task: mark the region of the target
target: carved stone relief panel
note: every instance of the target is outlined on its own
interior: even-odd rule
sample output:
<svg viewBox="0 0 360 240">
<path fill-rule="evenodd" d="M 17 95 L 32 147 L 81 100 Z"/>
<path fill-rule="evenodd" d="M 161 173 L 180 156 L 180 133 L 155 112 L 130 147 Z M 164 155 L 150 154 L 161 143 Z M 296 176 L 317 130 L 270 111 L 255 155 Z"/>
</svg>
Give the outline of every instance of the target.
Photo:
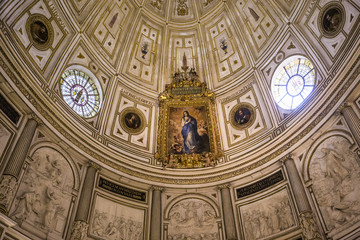
<svg viewBox="0 0 360 240">
<path fill-rule="evenodd" d="M 51 61 L 54 56 L 55 52 L 59 50 L 60 46 L 69 32 L 62 20 L 58 17 L 57 10 L 55 10 L 54 5 L 50 6 L 47 1 L 39 0 L 41 1 L 35 1 L 31 4 L 22 12 L 16 14 L 19 14 L 15 21 L 10 23 L 12 29 L 15 34 L 20 46 L 23 50 L 28 55 L 29 59 L 40 71 L 45 72 Z"/>
<path fill-rule="evenodd" d="M 99 15 L 95 16 L 96 21 L 92 21 L 96 24 L 89 29 L 88 33 L 95 42 L 100 46 L 102 51 L 109 60 L 113 63 L 119 59 L 115 58 L 119 56 L 116 53 L 121 44 L 122 40 L 127 34 L 124 30 L 130 21 L 130 16 L 133 11 L 133 7 L 128 1 L 120 1 L 112 2 L 108 5 L 103 7 L 102 11 Z"/>
<path fill-rule="evenodd" d="M 195 9 L 193 0 L 173 0 L 175 1 L 170 1 L 170 16 L 171 21 L 178 22 L 187 22 L 195 20 L 196 15 L 195 14 Z"/>
<path fill-rule="evenodd" d="M 216 240 L 223 239 L 222 234 L 219 229 L 219 225 L 218 223 L 220 219 L 212 205 L 205 201 L 201 199 L 193 198 L 188 198 L 180 201 L 173 205 L 169 211 L 165 229 L 167 229 L 167 239 L 171 240 L 184 239 L 199 239 Z"/>
<path fill-rule="evenodd" d="M 207 24 L 206 25 L 206 33 L 210 43 L 208 46 L 211 54 L 213 58 L 210 59 L 213 66 L 214 75 L 218 77 L 213 78 L 215 87 L 222 85 L 221 82 L 230 79 L 229 77 L 242 70 L 245 66 L 244 57 L 245 55 L 242 50 L 241 44 L 238 39 L 234 37 L 235 31 L 229 17 L 227 14 L 223 14 L 219 18 L 215 19 Z"/>
<path fill-rule="evenodd" d="M 124 147 L 119 145 L 120 142 L 126 142 L 136 147 L 141 147 L 146 151 L 150 151 L 152 143 L 151 138 L 153 130 L 153 124 L 151 120 L 153 117 L 154 111 L 154 107 L 151 103 L 132 94 L 121 88 L 121 86 L 117 86 L 115 94 L 117 102 L 114 102 L 110 113 L 108 116 L 108 123 L 105 134 L 110 137 L 108 144 L 114 147 Z"/>
<path fill-rule="evenodd" d="M 241 223 L 244 235 L 246 240 L 260 239 L 267 237 L 274 236 L 278 235 L 287 230 L 296 226 L 295 214 L 289 199 L 289 194 L 286 188 L 271 195 L 261 199 L 252 202 L 239 207 L 239 212 L 241 216 Z"/>
<path fill-rule="evenodd" d="M 68 223 L 69 213 L 73 196 L 72 195 L 74 184 L 74 174 L 69 164 L 62 154 L 52 148 L 46 147 L 41 147 L 35 151 L 31 157 L 21 181 L 12 207 L 9 213 L 10 218 L 14 220 L 23 228 L 40 237 L 50 234 L 62 237 Z"/>
<path fill-rule="evenodd" d="M 360 161 L 353 151 L 350 150 L 351 145 L 345 137 L 337 136 L 333 136 L 326 139 L 318 145 L 312 155 L 308 169 L 310 178 L 312 182 L 312 188 L 315 201 L 319 208 L 319 213 L 325 224 L 325 230 L 329 235 L 333 235 L 344 230 L 348 227 L 355 225 L 360 219 L 360 166 L 359 168 Z"/>
<path fill-rule="evenodd" d="M 159 65 L 159 55 L 161 39 L 161 34 L 162 28 L 158 25 L 153 23 L 147 19 L 138 19 L 138 23 L 134 37 L 131 44 L 128 49 L 128 56 L 130 56 L 126 62 L 126 73 L 133 77 L 150 86 L 156 89 L 158 85 Z"/>
<path fill-rule="evenodd" d="M 67 9 L 70 9 L 75 15 L 75 19 L 79 22 L 80 26 L 86 19 L 92 15 L 92 10 L 96 9 L 97 4 L 101 4 L 101 1 L 93 0 L 80 0 L 82 1 L 76 0 L 69 0 L 72 6 Z"/>
<path fill-rule="evenodd" d="M 266 123 L 256 95 L 254 89 L 250 84 L 248 88 L 244 91 L 240 92 L 232 97 L 221 102 L 221 107 L 225 125 L 226 136 L 229 147 L 233 146 L 239 143 L 252 137 L 258 133 L 266 128 Z"/>
<path fill-rule="evenodd" d="M 282 10 L 289 18 L 291 14 L 294 9 L 295 6 L 297 5 L 298 1 L 294 0 L 275 0 L 275 2 L 279 5 L 281 10 Z"/>
<path fill-rule="evenodd" d="M 9 146 L 8 145 L 11 135 L 11 133 L 0 120 L 0 160 L 2 160 L 3 154 L 5 153 L 5 149 Z"/>
<path fill-rule="evenodd" d="M 97 238 L 112 240 L 141 240 L 145 239 L 146 227 L 145 221 L 146 215 L 146 209 L 111 200 L 103 196 L 96 195 L 94 202 L 94 206 L 92 210 L 90 221 L 89 234 Z"/>
<path fill-rule="evenodd" d="M 236 7 L 235 9 L 237 14 L 241 19 L 242 23 L 244 24 L 244 28 L 249 34 L 245 35 L 251 43 L 255 48 L 256 53 L 261 52 L 264 47 L 275 35 L 277 29 L 279 29 L 281 22 L 275 17 L 277 13 L 273 12 L 272 8 L 266 4 L 269 4 L 264 1 L 243 0 L 239 0 L 235 2 Z"/>
<path fill-rule="evenodd" d="M 167 13 L 169 1 L 167 0 L 148 0 L 146 4 L 147 7 L 152 11 L 154 11 L 162 17 L 165 17 L 166 13 Z"/>
<path fill-rule="evenodd" d="M 220 2 L 222 1 L 220 0 L 202 0 L 198 1 L 195 1 L 195 2 L 197 5 L 198 10 L 200 15 L 206 14 L 209 11 L 216 5 Z"/>
</svg>

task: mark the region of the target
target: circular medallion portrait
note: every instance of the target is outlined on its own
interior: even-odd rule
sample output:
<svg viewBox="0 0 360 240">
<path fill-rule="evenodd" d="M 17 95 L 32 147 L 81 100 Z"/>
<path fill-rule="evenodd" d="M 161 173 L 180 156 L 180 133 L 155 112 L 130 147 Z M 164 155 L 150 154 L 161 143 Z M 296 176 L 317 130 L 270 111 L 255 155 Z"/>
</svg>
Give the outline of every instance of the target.
<svg viewBox="0 0 360 240">
<path fill-rule="evenodd" d="M 51 25 L 47 18 L 41 15 L 37 14 L 33 15 L 28 19 L 27 24 L 27 31 L 30 39 L 34 44 L 36 48 L 43 50 L 49 48 L 52 42 L 53 34 L 53 30 Z"/>
<path fill-rule="evenodd" d="M 145 117 L 141 111 L 136 108 L 131 107 L 133 108 L 128 108 L 123 111 L 120 116 L 120 123 L 123 129 L 129 133 L 138 133 L 142 132 L 145 126 Z"/>
<path fill-rule="evenodd" d="M 327 36 L 334 36 L 342 29 L 344 22 L 344 16 L 342 8 L 340 5 L 334 5 L 332 4 L 331 6 L 327 7 L 321 16 L 321 20 L 320 25 L 322 28 L 323 33 Z"/>
<path fill-rule="evenodd" d="M 253 122 L 255 118 L 255 113 L 253 109 L 249 104 L 243 104 L 245 103 L 237 105 L 231 110 L 230 115 L 231 124 L 236 128 L 242 128 L 250 126 Z"/>
</svg>

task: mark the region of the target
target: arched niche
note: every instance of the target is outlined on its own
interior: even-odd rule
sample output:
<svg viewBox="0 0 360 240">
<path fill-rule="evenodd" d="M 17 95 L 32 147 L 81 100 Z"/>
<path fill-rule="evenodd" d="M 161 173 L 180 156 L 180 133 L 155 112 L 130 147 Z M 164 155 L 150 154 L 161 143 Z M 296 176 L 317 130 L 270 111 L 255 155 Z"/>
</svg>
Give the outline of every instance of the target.
<svg viewBox="0 0 360 240">
<path fill-rule="evenodd" d="M 182 239 L 197 239 L 218 240 L 223 239 L 223 234 L 222 234 L 220 210 L 217 204 L 213 200 L 206 196 L 198 194 L 185 194 L 173 199 L 166 207 L 164 213 L 164 237 L 169 240 Z"/>
<path fill-rule="evenodd" d="M 22 228 L 41 238 L 50 236 L 65 237 L 70 223 L 71 214 L 79 186 L 79 174 L 73 161 L 67 153 L 59 147 L 51 143 L 43 142 L 32 148 L 26 161 L 23 173 L 20 178 L 16 195 L 9 213 L 9 217 L 16 221 Z"/>
<path fill-rule="evenodd" d="M 358 158 L 351 149 L 354 143 L 352 137 L 346 132 L 337 130 L 327 132 L 318 138 L 312 145 L 309 150 L 305 159 L 303 172 L 305 181 L 325 233 L 331 237 L 345 235 L 354 227 L 359 228 L 360 224 L 360 162 Z"/>
</svg>

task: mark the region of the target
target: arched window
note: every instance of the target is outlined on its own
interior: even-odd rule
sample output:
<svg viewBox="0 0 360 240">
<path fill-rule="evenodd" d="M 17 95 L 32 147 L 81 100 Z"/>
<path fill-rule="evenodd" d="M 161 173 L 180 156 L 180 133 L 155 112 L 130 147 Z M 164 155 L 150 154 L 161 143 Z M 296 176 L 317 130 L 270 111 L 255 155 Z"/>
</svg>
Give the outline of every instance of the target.
<svg viewBox="0 0 360 240">
<path fill-rule="evenodd" d="M 309 95 L 313 91 L 315 84 L 315 70 L 313 64 L 306 58 L 302 56 L 296 55 L 298 56 L 293 56 L 286 59 L 278 66 L 273 76 L 271 84 L 271 90 L 276 103 L 280 107 L 287 110 L 292 110 L 299 106 Z"/>
<path fill-rule="evenodd" d="M 100 109 L 102 98 L 102 94 L 100 85 L 97 79 L 93 76 L 91 77 L 83 71 L 75 69 L 68 69 L 62 74 L 60 82 L 60 87 L 63 98 L 68 105 L 78 114 L 83 117 L 88 118 L 95 116 Z"/>
</svg>

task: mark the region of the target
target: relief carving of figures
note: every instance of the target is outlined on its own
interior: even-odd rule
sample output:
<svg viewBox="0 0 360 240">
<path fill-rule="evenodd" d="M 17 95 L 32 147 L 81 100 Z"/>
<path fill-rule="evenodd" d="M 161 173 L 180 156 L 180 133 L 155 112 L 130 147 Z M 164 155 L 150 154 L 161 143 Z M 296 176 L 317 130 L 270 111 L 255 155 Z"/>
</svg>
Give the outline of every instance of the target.
<svg viewBox="0 0 360 240">
<path fill-rule="evenodd" d="M 293 216 L 286 191 L 284 190 L 269 197 L 242 207 L 242 214 L 244 226 L 244 233 L 247 239 L 251 240 L 266 237 L 279 232 L 287 229 L 295 225 Z"/>
<path fill-rule="evenodd" d="M 74 224 L 71 235 L 71 239 L 74 240 L 85 240 L 87 235 L 88 228 L 88 224 L 86 222 L 82 221 L 75 221 Z"/>
<path fill-rule="evenodd" d="M 313 217 L 312 212 L 306 212 L 300 214 L 300 221 L 303 231 L 304 238 L 307 240 L 318 240 L 322 239 L 321 234 L 319 233 L 317 225 Z"/>
<path fill-rule="evenodd" d="M 199 199 L 185 199 L 174 205 L 171 209 L 169 213 L 168 238 L 169 240 L 171 239 L 175 240 L 180 239 L 209 239 L 218 240 L 219 237 L 216 220 L 216 213 L 212 206 L 204 201 Z"/>
<path fill-rule="evenodd" d="M 311 178 L 313 182 L 313 190 L 322 215 L 325 221 L 328 232 L 352 222 L 353 225 L 355 221 L 360 220 L 360 173 L 359 166 L 357 162 L 355 154 L 350 149 L 350 143 L 342 137 L 333 137 L 329 138 L 319 145 L 315 151 L 311 160 L 309 170 Z"/>
<path fill-rule="evenodd" d="M 90 228 L 90 234 L 106 239 L 111 240 L 143 240 L 144 216 L 144 211 L 116 203 L 107 199 L 101 197 L 97 197 L 96 202 L 94 213 L 92 217 Z"/>
<path fill-rule="evenodd" d="M 7 209 L 8 209 L 10 203 L 14 196 L 14 192 L 16 191 L 17 182 L 15 177 L 8 175 L 4 175 L 1 177 L 0 188 L 0 205 L 1 205 Z"/>
<path fill-rule="evenodd" d="M 43 147 L 35 151 L 31 158 L 20 183 L 16 198 L 10 212 L 9 216 L 21 225 L 25 222 L 32 228 L 45 233 L 52 232 L 53 234 L 62 236 L 67 220 L 67 213 L 71 203 L 72 195 L 72 190 L 74 183 L 74 177 L 70 166 L 64 157 L 58 152 L 51 148 Z"/>
</svg>

